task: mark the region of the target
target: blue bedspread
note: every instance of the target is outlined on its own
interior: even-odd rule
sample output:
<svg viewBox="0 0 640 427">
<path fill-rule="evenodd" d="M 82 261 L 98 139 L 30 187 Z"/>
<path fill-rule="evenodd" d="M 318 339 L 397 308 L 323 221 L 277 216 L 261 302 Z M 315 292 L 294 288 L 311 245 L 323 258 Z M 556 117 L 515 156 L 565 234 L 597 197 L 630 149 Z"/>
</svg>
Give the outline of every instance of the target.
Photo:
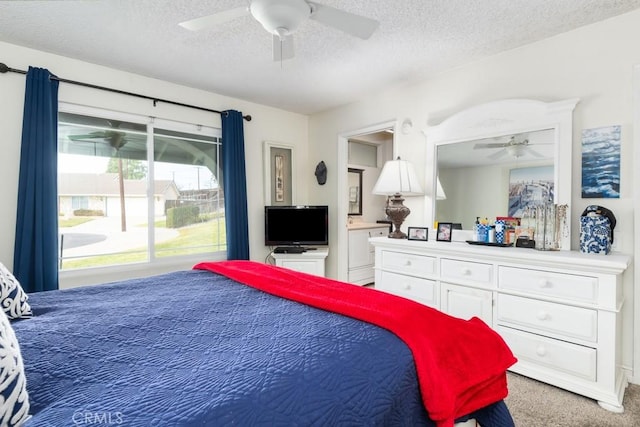
<svg viewBox="0 0 640 427">
<path fill-rule="evenodd" d="M 276 297 L 206 271 L 183 271 L 153 277 L 97 286 L 32 294 L 29 301 L 35 317 L 13 323 L 24 360 L 33 417 L 28 426 L 66 426 L 94 424 L 132 426 L 181 426 L 368 425 L 433 425 L 422 407 L 411 351 L 395 335 L 379 327 Z M 510 417 L 503 403 L 499 402 L 479 415 L 499 418 L 502 426 Z"/>
</svg>

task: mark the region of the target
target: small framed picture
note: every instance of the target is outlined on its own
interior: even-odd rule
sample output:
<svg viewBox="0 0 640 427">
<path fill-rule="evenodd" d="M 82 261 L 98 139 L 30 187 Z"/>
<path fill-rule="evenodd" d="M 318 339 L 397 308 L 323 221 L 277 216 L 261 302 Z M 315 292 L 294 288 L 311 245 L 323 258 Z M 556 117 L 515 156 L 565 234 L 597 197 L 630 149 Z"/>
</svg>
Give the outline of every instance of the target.
<svg viewBox="0 0 640 427">
<path fill-rule="evenodd" d="M 436 239 L 438 241 L 445 241 L 450 242 L 451 240 L 452 228 L 453 224 L 451 223 L 439 222 L 438 225 Z"/>
<path fill-rule="evenodd" d="M 428 241 L 428 228 L 418 227 L 408 227 L 408 240 Z"/>
</svg>

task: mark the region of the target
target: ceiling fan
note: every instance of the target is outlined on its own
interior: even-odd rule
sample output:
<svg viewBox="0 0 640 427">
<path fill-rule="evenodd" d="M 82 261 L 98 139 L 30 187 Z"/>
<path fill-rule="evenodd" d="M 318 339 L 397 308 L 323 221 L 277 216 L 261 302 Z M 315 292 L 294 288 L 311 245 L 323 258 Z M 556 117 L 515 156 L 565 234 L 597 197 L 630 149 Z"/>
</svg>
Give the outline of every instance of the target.
<svg viewBox="0 0 640 427">
<path fill-rule="evenodd" d="M 517 140 L 515 136 L 511 136 L 507 142 L 487 143 L 476 143 L 473 148 L 476 149 L 491 149 L 500 148 L 502 149 L 488 156 L 488 158 L 495 160 L 500 158 L 506 155 L 510 155 L 511 157 L 518 158 L 528 154 L 534 157 L 544 158 L 545 156 L 532 149 L 530 143 L 528 138 Z M 538 143 L 534 145 L 547 145 L 544 143 Z"/>
<path fill-rule="evenodd" d="M 128 140 L 124 131 L 118 130 L 121 124 L 121 121 L 111 120 L 107 120 L 110 127 L 102 130 L 90 132 L 86 134 L 78 134 L 68 135 L 68 137 L 71 141 L 78 142 L 87 142 L 94 143 L 94 148 L 96 143 L 101 143 L 114 150 L 117 155 L 123 147 L 127 144 Z"/>
<path fill-rule="evenodd" d="M 294 52 L 292 35 L 304 20 L 311 19 L 359 38 L 368 39 L 378 27 L 379 21 L 314 2 L 303 0 L 251 0 L 248 7 L 240 7 L 179 23 L 179 25 L 189 30 L 196 31 L 216 26 L 246 15 L 251 14 L 269 33 L 273 34 L 273 61 L 280 61 L 293 58 Z"/>
</svg>

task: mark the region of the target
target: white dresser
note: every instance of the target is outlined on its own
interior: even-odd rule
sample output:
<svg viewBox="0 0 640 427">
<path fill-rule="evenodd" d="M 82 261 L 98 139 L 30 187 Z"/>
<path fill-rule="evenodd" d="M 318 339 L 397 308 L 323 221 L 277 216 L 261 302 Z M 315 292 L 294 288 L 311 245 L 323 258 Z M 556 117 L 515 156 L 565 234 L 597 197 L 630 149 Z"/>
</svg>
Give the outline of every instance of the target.
<svg viewBox="0 0 640 427">
<path fill-rule="evenodd" d="M 423 242 L 373 237 L 370 241 L 375 246 L 375 285 L 378 289 L 410 298 L 461 318 L 479 317 L 496 330 L 505 340 L 519 360 L 510 370 L 594 399 L 605 408 L 619 413 L 623 410 L 622 401 L 627 379 L 621 367 L 621 311 L 624 301 L 622 290 L 622 277 L 630 262 L 630 257 L 625 255 L 595 255 L 569 251 L 548 252 L 531 249 L 477 246 L 461 242 Z"/>
</svg>

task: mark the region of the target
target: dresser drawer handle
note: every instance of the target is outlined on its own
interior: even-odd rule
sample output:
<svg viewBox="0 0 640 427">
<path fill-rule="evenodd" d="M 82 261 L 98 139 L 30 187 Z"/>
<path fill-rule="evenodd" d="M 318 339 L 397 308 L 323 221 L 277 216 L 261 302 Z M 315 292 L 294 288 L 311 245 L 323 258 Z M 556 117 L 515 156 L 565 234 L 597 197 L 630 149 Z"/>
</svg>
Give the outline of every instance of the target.
<svg viewBox="0 0 640 427">
<path fill-rule="evenodd" d="M 463 276 L 471 276 L 472 274 L 472 272 L 470 268 L 464 267 L 461 271 Z"/>
<path fill-rule="evenodd" d="M 538 320 L 543 321 L 548 319 L 549 317 L 548 313 L 544 311 L 539 311 L 536 316 Z"/>
<path fill-rule="evenodd" d="M 405 262 L 405 266 L 410 266 L 412 265 L 411 260 L 406 260 Z"/>
<path fill-rule="evenodd" d="M 541 345 L 539 346 L 538 346 L 536 350 L 536 354 L 541 357 L 544 357 L 546 354 L 547 353 L 545 347 Z"/>
<path fill-rule="evenodd" d="M 411 285 L 409 284 L 405 284 L 404 286 L 404 290 L 411 290 Z"/>
</svg>

